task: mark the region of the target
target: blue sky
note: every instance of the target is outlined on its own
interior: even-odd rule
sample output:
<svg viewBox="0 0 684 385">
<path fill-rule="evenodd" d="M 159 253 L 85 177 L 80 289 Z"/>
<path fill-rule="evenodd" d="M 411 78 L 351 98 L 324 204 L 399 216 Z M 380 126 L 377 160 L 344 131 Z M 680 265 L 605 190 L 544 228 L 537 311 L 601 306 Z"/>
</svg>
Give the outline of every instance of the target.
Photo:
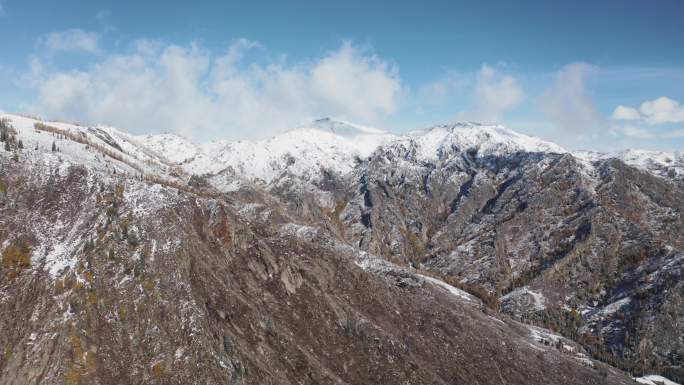
<svg viewBox="0 0 684 385">
<path fill-rule="evenodd" d="M 329 115 L 398 132 L 455 120 L 473 120 L 504 124 L 516 130 L 550 139 L 570 148 L 609 150 L 625 148 L 684 150 L 684 26 L 684 1 L 668 1 L 426 1 L 422 2 L 320 1 L 181 2 L 177 1 L 62 1 L 0 0 L 0 110 L 37 114 L 43 117 L 114 125 L 136 133 L 172 131 L 199 140 L 265 137 L 315 118 Z"/>
</svg>

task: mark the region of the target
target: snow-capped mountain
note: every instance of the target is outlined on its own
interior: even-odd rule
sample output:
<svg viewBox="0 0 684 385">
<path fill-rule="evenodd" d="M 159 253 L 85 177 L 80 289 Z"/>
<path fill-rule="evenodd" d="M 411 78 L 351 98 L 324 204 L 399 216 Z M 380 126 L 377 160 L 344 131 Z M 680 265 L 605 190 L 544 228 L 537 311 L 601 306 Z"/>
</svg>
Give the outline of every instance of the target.
<svg viewBox="0 0 684 385">
<path fill-rule="evenodd" d="M 344 175 L 350 173 L 360 158 L 366 158 L 379 148 L 400 146 L 414 148 L 419 158 L 426 161 L 436 159 L 439 154 L 458 148 L 465 150 L 476 149 L 483 155 L 497 155 L 515 152 L 549 152 L 562 153 L 567 152 L 558 145 L 512 131 L 500 126 L 486 126 L 473 123 L 458 123 L 450 125 L 442 125 L 399 135 L 378 129 L 326 118 L 318 120 L 307 126 L 290 130 L 266 140 L 255 141 L 219 142 L 190 147 L 189 153 L 181 163 L 186 171 L 196 174 L 213 174 L 229 168 L 242 177 L 270 182 L 284 171 L 309 179 L 319 176 L 322 169 Z M 179 142 L 165 135 L 161 139 L 155 136 L 144 144 L 167 156 L 159 142 Z M 166 157 L 178 157 L 179 148 L 167 144 L 168 150 L 174 152 Z"/>
<path fill-rule="evenodd" d="M 621 150 L 623 151 L 607 152 L 576 151 L 572 154 L 581 159 L 593 162 L 611 159 L 618 159 L 629 165 L 655 174 L 664 177 L 674 178 L 678 176 L 681 178 L 684 174 L 684 152 L 674 152 L 654 151 L 633 149 Z"/>
<path fill-rule="evenodd" d="M 516 132 L 499 125 L 486 125 L 470 122 L 465 122 L 439 125 L 402 134 L 395 134 L 383 130 L 328 118 L 324 118 L 313 122 L 308 126 L 293 129 L 265 140 L 249 141 L 219 141 L 197 145 L 184 138 L 172 134 L 140 136 L 136 138 L 140 143 L 183 167 L 188 173 L 201 175 L 217 173 L 227 169 L 246 179 L 256 179 L 269 183 L 285 171 L 308 180 L 319 176 L 322 169 L 344 175 L 352 171 L 359 158 L 366 158 L 378 149 L 396 147 L 411 148 L 418 160 L 433 161 L 443 154 L 455 151 L 474 151 L 480 156 L 500 156 L 517 152 L 571 154 L 583 160 L 590 162 L 615 158 L 635 167 L 662 176 L 684 175 L 684 154 L 679 153 L 636 150 L 609 152 L 569 151 L 554 143 Z"/>
<path fill-rule="evenodd" d="M 322 168 L 343 173 L 349 173 L 354 165 L 354 157 L 366 157 L 378 147 L 394 139 L 395 135 L 381 130 L 327 118 L 318 120 L 307 126 L 293 129 L 266 140 L 229 142 L 221 141 L 197 145 L 172 134 L 137 136 L 138 142 L 182 166 L 187 172 L 200 175 L 217 173 L 226 169 L 230 169 L 240 176 L 249 179 L 258 179 L 269 183 L 284 170 L 303 176 Z"/>
<path fill-rule="evenodd" d="M 518 152 L 563 154 L 569 152 L 557 144 L 516 132 L 499 125 L 484 125 L 469 122 L 439 125 L 402 134 L 395 134 L 379 129 L 328 118 L 317 120 L 306 126 L 292 129 L 265 140 L 221 141 L 199 144 L 176 134 L 131 135 L 109 126 L 85 126 L 60 122 L 43 122 L 37 119 L 14 115 L 3 114 L 0 119 L 8 119 L 18 131 L 18 136 L 29 147 L 49 148 L 54 140 L 59 146 L 61 138 L 42 135 L 34 127 L 37 123 L 65 130 L 118 153 L 128 162 L 120 166 L 132 173 L 135 169 L 161 176 L 176 166 L 191 175 L 211 175 L 226 171 L 235 176 L 249 180 L 259 180 L 269 184 L 285 172 L 309 180 L 320 178 L 323 171 L 343 175 L 351 173 L 358 162 L 383 148 L 398 148 L 409 149 L 419 161 L 434 161 L 447 153 L 472 151 L 481 157 L 506 155 Z M 581 151 L 571 152 L 577 158 L 590 162 L 615 158 L 635 167 L 663 176 L 684 175 L 684 154 L 637 150 L 626 150 L 612 153 Z M 83 152 L 70 141 L 64 141 L 61 155 L 79 162 L 97 162 L 95 152 Z"/>
</svg>

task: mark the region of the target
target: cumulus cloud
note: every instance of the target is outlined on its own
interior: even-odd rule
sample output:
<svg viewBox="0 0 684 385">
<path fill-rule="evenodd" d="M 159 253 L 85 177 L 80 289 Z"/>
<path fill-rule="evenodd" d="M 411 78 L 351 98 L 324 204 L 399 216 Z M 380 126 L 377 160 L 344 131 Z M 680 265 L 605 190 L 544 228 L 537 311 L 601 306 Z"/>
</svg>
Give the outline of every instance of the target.
<svg viewBox="0 0 684 385">
<path fill-rule="evenodd" d="M 397 98 L 402 90 L 396 68 L 387 64 L 374 55 L 366 56 L 349 42 L 345 42 L 339 51 L 332 52 L 314 65 L 311 71 L 309 81 L 314 94 L 340 114 L 347 115 L 353 115 L 365 120 L 374 120 L 376 113 L 393 113 L 397 107 Z"/>
<path fill-rule="evenodd" d="M 640 115 L 639 111 L 634 108 L 618 105 L 613 112 L 611 118 L 617 120 L 637 120 L 641 119 L 641 115 Z"/>
<path fill-rule="evenodd" d="M 597 67 L 584 63 L 579 62 L 567 65 L 557 73 L 553 85 L 543 92 L 540 104 L 542 109 L 556 127 L 566 132 L 585 132 L 604 126 L 604 120 L 599 113 L 586 87 L 586 79 L 598 71 Z"/>
<path fill-rule="evenodd" d="M 684 107 L 679 102 L 666 97 L 660 97 L 651 101 L 647 101 L 641 104 L 640 109 L 645 121 L 649 124 L 676 123 L 684 122 Z"/>
<path fill-rule="evenodd" d="M 100 51 L 99 44 L 100 35 L 94 32 L 85 31 L 81 29 L 69 29 L 64 31 L 52 32 L 47 34 L 39 38 L 39 45 L 45 49 L 49 53 L 63 52 L 80 53 L 97 53 Z"/>
<path fill-rule="evenodd" d="M 196 139 L 262 137 L 324 115 L 331 115 L 346 119 L 372 124 L 396 111 L 403 92 L 402 84 L 395 67 L 375 55 L 348 42 L 317 59 L 291 64 L 282 59 L 265 64 L 245 63 L 245 52 L 261 46 L 253 41 L 241 39 L 234 42 L 223 55 L 216 57 L 198 45 L 181 46 L 173 45 L 165 46 L 153 41 L 138 41 L 130 53 L 106 56 L 85 71 L 52 72 L 39 77 L 37 110 L 52 117 L 104 123 L 122 127 L 135 132 L 176 132 Z"/>
<path fill-rule="evenodd" d="M 620 120 L 641 120 L 650 125 L 655 125 L 667 123 L 679 123 L 684 122 L 684 107 L 677 101 L 664 96 L 653 100 L 643 102 L 638 109 L 630 107 L 626 107 L 621 105 L 616 108 L 612 116 L 613 119 Z"/>
<path fill-rule="evenodd" d="M 524 92 L 518 81 L 515 77 L 503 74 L 485 63 L 478 73 L 475 85 L 473 105 L 471 110 L 463 115 L 464 118 L 485 122 L 497 122 L 502 114 L 510 110 L 520 104 L 524 97 Z"/>
</svg>

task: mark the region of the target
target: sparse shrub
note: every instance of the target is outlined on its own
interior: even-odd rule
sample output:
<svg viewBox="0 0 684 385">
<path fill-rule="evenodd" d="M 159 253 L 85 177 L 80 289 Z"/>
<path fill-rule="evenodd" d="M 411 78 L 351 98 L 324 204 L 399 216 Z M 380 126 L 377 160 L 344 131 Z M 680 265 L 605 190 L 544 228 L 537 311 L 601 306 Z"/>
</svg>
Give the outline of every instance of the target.
<svg viewBox="0 0 684 385">
<path fill-rule="evenodd" d="M 164 372 L 164 366 L 163 362 L 157 362 L 151 368 L 153 376 L 157 379 L 159 379 L 163 376 Z"/>
<path fill-rule="evenodd" d="M 361 330 L 361 326 L 362 322 L 358 317 L 353 311 L 350 310 L 346 312 L 343 324 L 342 326 L 346 335 L 352 336 L 356 336 L 360 334 Z"/>
<path fill-rule="evenodd" d="M 23 242 L 20 246 L 15 245 L 11 245 L 6 248 L 3 253 L 2 258 L 3 267 L 9 271 L 10 276 L 14 277 L 22 270 L 31 267 L 30 253 L 30 249 L 27 243 Z"/>
<path fill-rule="evenodd" d="M 88 303 L 94 306 L 97 304 L 97 296 L 95 292 L 89 292 L 87 295 L 87 299 Z"/>
<path fill-rule="evenodd" d="M 110 222 L 115 218 L 118 216 L 118 209 L 116 205 L 114 204 L 113 204 L 106 209 L 106 214 Z"/>
<path fill-rule="evenodd" d="M 115 188 L 115 194 L 118 199 L 123 199 L 124 193 L 124 186 L 122 185 L 117 185 Z"/>
<path fill-rule="evenodd" d="M 65 379 L 67 384 L 70 385 L 80 385 L 81 383 L 81 374 L 79 369 L 75 367 L 71 367 L 65 374 Z"/>
<path fill-rule="evenodd" d="M 84 273 L 84 277 L 87 282 L 91 284 L 94 282 L 94 274 L 90 271 L 85 271 Z"/>
<path fill-rule="evenodd" d="M 154 290 L 155 286 L 155 282 L 152 278 L 148 278 L 143 282 L 143 286 L 146 291 L 150 292 Z"/>
<path fill-rule="evenodd" d="M 6 120 L 2 119 L 1 121 L 0 119 L 0 142 L 6 142 L 9 135 L 8 131 L 8 124 Z"/>
<path fill-rule="evenodd" d="M 5 150 L 9 151 L 10 142 L 14 141 L 14 136 L 15 132 L 7 119 L 0 119 L 0 142 L 5 142 Z"/>
<path fill-rule="evenodd" d="M 5 362 L 11 357 L 12 353 L 12 347 L 9 345 L 7 345 L 4 350 L 3 356 L 5 361 Z"/>
<path fill-rule="evenodd" d="M 480 299 L 487 308 L 499 312 L 501 303 L 497 296 L 478 284 L 474 283 L 464 283 L 460 281 L 455 277 L 449 276 L 443 276 L 430 271 L 418 270 L 421 274 L 439 279 L 450 285 L 466 292 Z"/>
<path fill-rule="evenodd" d="M 450 276 L 446 276 L 443 280 L 447 283 L 451 285 L 469 293 L 478 298 L 482 301 L 485 306 L 495 311 L 499 311 L 501 304 L 499 298 L 495 294 L 490 292 L 483 287 L 475 283 L 462 283 L 457 279 Z"/>
<path fill-rule="evenodd" d="M 62 279 L 57 279 L 55 282 L 55 294 L 58 295 L 63 293 L 64 291 L 64 280 Z"/>
<path fill-rule="evenodd" d="M 126 309 L 124 304 L 120 304 L 117 311 L 118 318 L 122 321 L 125 320 L 126 314 L 127 314 Z"/>
</svg>

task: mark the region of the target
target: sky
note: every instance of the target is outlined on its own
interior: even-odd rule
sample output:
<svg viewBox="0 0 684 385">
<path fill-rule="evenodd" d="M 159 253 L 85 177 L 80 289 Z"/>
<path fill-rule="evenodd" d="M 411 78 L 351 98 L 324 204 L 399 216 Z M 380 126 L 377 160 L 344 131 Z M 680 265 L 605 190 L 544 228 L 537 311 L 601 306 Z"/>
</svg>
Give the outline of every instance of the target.
<svg viewBox="0 0 684 385">
<path fill-rule="evenodd" d="M 523 1 L 343 1 L 312 0 L 274 1 L 58 1 L 0 0 L 0 111 L 29 114 L 54 119 L 115 126 L 136 134 L 173 132 L 198 141 L 266 138 L 282 131 L 327 116 L 397 132 L 463 120 L 502 124 L 512 129 L 556 142 L 568 148 L 606 151 L 633 148 L 684 151 L 684 0 Z"/>
</svg>

